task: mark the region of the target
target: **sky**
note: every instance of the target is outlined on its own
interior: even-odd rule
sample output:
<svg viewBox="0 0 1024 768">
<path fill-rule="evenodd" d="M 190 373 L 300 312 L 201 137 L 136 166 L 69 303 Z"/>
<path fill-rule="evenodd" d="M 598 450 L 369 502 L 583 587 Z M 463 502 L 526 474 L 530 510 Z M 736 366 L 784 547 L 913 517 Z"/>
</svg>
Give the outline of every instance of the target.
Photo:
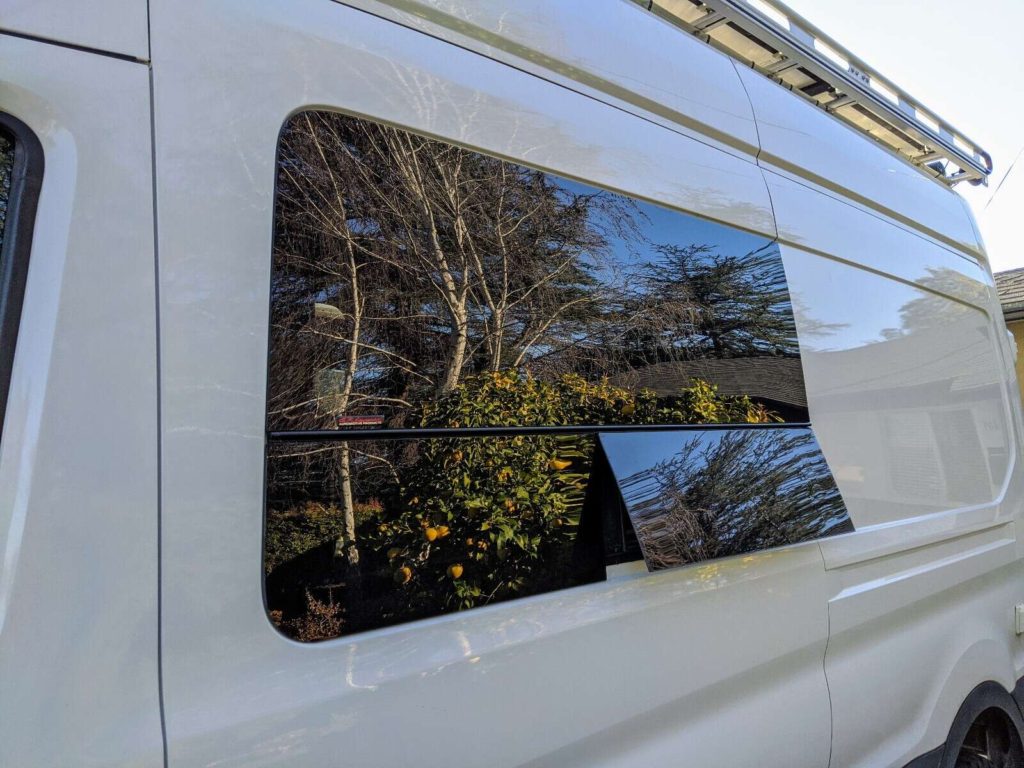
<svg viewBox="0 0 1024 768">
<path fill-rule="evenodd" d="M 980 227 L 994 272 L 1024 266 L 1024 154 L 993 199 L 997 186 L 1024 145 L 1024 48 L 1019 31 L 1024 27 L 1024 0 L 997 0 L 975 5 L 945 0 L 786 0 L 786 4 L 936 114 L 950 123 L 991 155 L 995 164 L 988 187 L 959 184 L 954 188 L 969 201 Z"/>
</svg>

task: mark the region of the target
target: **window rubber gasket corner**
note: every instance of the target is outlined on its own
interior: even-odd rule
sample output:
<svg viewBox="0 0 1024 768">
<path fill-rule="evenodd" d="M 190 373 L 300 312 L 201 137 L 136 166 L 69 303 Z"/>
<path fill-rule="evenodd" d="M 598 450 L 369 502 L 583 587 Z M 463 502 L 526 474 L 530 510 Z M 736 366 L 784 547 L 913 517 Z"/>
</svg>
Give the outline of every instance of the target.
<svg viewBox="0 0 1024 768">
<path fill-rule="evenodd" d="M 5 229 L 0 252 L 0 435 L 2 435 L 27 279 L 32 242 L 45 165 L 43 146 L 33 130 L 20 119 L 0 110 L 0 130 L 14 138 L 14 154 L 5 220 Z"/>
</svg>

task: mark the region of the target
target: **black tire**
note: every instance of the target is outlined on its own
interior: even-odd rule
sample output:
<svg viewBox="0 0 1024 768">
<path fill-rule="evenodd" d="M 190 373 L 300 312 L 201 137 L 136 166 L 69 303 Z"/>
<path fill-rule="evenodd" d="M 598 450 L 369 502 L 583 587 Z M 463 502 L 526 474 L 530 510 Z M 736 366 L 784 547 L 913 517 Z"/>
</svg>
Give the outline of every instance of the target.
<svg viewBox="0 0 1024 768">
<path fill-rule="evenodd" d="M 1024 732 L 1024 719 L 1014 699 L 998 683 L 986 682 L 974 689 L 959 710 L 949 734 L 939 764 L 940 768 L 1024 768 L 1024 742 L 1021 737 Z"/>
<path fill-rule="evenodd" d="M 1024 748 L 1020 735 L 1009 717 L 998 708 L 990 708 L 981 713 L 970 727 L 957 757 L 955 768 L 1024 768 Z"/>
</svg>

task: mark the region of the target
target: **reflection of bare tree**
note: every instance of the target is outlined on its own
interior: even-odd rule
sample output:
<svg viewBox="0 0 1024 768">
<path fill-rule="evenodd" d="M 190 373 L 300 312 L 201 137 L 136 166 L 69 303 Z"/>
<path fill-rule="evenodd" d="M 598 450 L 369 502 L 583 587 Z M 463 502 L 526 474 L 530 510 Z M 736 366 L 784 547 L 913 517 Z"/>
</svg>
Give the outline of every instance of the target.
<svg viewBox="0 0 1024 768">
<path fill-rule="evenodd" d="M 806 430 L 731 430 L 707 433 L 689 439 L 677 453 L 621 481 L 623 496 L 650 568 L 659 569 L 809 540 L 849 529 L 849 519 L 837 487 L 812 435 Z"/>
<path fill-rule="evenodd" d="M 409 409 L 413 402 L 454 389 L 472 356 L 477 367 L 497 370 L 507 361 L 517 365 L 543 340 L 549 344 L 559 327 L 591 301 L 589 260 L 606 246 L 593 214 L 608 205 L 628 221 L 628 204 L 604 193 L 571 195 L 550 182 L 543 174 L 391 128 L 326 113 L 306 113 L 290 124 L 283 141 L 275 255 L 270 421 L 278 427 L 331 427 L 333 420 L 348 413 L 373 415 Z M 351 564 L 356 560 L 349 446 L 339 445 L 339 490 L 347 523 L 345 541 L 338 541 Z"/>
<path fill-rule="evenodd" d="M 677 233 L 649 221 L 646 204 L 396 129 L 331 113 L 306 113 L 289 123 L 282 137 L 275 237 L 269 418 L 273 429 L 330 428 L 339 415 L 379 417 L 398 427 L 418 403 L 451 390 L 466 373 L 513 368 L 544 376 L 577 372 L 591 379 L 666 360 L 796 353 L 794 324 L 778 249 L 769 245 L 739 256 L 724 255 L 711 245 L 684 245 L 671 239 Z"/>
<path fill-rule="evenodd" d="M 275 329 L 300 328 L 313 303 L 337 305 L 332 328 L 311 329 L 324 347 L 314 360 L 282 359 L 272 375 L 272 395 L 288 392 L 290 396 L 272 404 L 271 416 L 287 426 L 311 426 L 309 399 L 288 391 L 298 380 L 308 385 L 311 371 L 337 371 L 338 386 L 356 383 L 348 398 L 331 398 L 335 413 L 341 403 L 363 409 L 389 410 L 455 387 L 465 370 L 492 370 L 524 364 L 541 347 L 547 350 L 573 338 L 576 328 L 593 313 L 595 264 L 607 245 L 605 228 L 628 229 L 635 211 L 630 201 L 607 192 L 573 193 L 544 174 L 402 131 L 337 115 L 319 113 L 300 116 L 286 131 L 283 143 L 275 263 Z M 343 371 L 358 357 L 354 377 Z"/>
<path fill-rule="evenodd" d="M 273 430 L 332 429 L 342 420 L 365 419 L 368 424 L 406 426 L 421 405 L 455 390 L 468 373 L 514 369 L 547 380 L 573 372 L 591 381 L 631 368 L 670 360 L 796 353 L 795 330 L 778 250 L 770 245 L 739 256 L 722 255 L 713 246 L 683 245 L 669 239 L 678 233 L 652 226 L 646 204 L 398 129 L 328 112 L 309 112 L 292 119 L 282 135 L 275 219 L 268 424 Z M 347 523 L 337 551 L 353 566 L 358 560 L 353 478 L 354 444 L 340 442 L 332 452 L 292 460 L 315 486 L 335 488 Z"/>
</svg>

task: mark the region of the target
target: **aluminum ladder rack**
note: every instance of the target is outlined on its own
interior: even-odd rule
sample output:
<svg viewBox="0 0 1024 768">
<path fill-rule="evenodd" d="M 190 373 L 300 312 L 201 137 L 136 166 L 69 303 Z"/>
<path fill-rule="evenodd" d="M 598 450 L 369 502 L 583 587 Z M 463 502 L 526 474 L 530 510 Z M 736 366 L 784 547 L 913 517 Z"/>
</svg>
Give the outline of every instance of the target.
<svg viewBox="0 0 1024 768">
<path fill-rule="evenodd" d="M 935 116 L 915 99 L 873 71 L 867 64 L 780 2 L 769 3 L 764 0 L 635 0 L 638 4 L 702 39 L 810 100 L 859 131 L 870 136 L 928 174 L 949 185 L 964 181 L 985 185 L 992 170 L 991 156 L 949 123 Z"/>
</svg>

